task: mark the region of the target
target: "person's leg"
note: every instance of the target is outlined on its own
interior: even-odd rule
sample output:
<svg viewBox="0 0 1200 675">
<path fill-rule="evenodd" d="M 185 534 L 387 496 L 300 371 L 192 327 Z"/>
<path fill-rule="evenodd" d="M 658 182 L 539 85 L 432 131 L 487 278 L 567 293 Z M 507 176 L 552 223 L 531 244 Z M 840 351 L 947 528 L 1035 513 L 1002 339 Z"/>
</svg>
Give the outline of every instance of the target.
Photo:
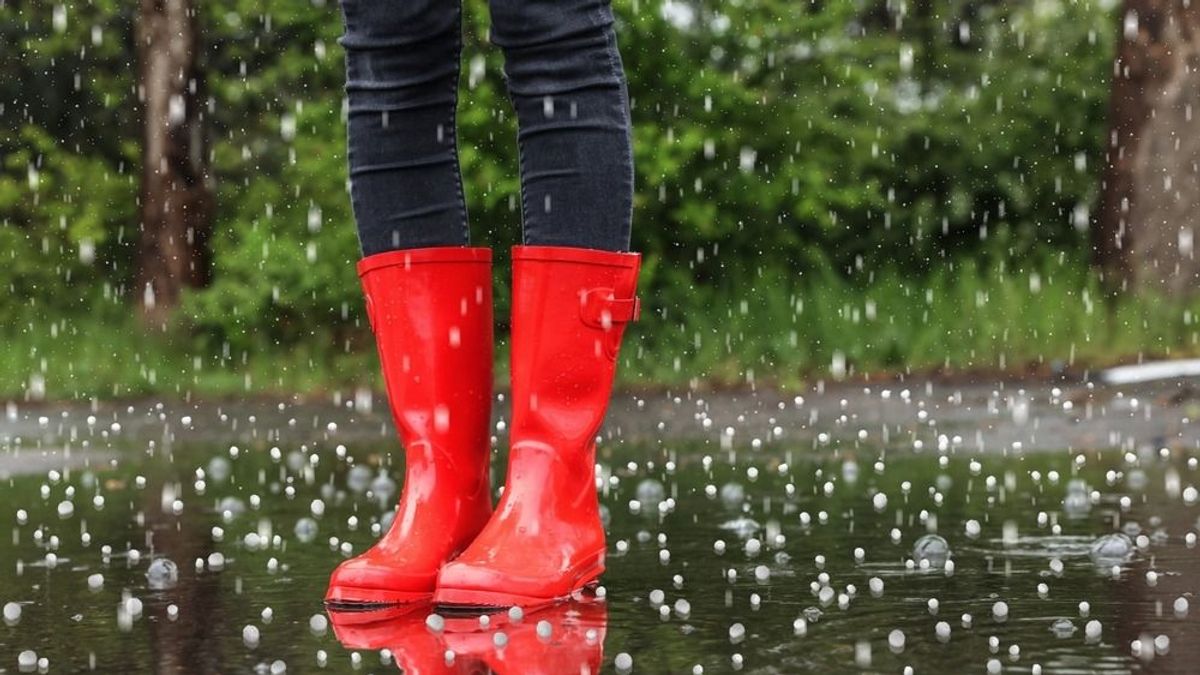
<svg viewBox="0 0 1200 675">
<path fill-rule="evenodd" d="M 518 117 L 524 233 L 525 244 L 628 251 L 630 243 L 633 184 L 630 111 L 626 83 L 613 25 L 613 15 L 608 0 L 490 0 L 492 20 L 491 41 L 504 50 L 508 90 Z"/>
<path fill-rule="evenodd" d="M 357 265 L 392 413 L 405 449 L 405 480 L 391 527 L 370 549 L 338 566 L 332 573 L 325 600 L 333 606 L 426 601 L 431 596 L 439 569 L 472 541 L 491 515 L 489 426 L 493 379 L 492 265 L 490 249 L 467 247 L 466 221 L 454 142 L 454 115 L 459 43 L 459 4 L 450 0 L 342 0 L 346 17 L 347 79 L 350 107 L 350 160 L 353 202 L 364 255 Z"/>
<path fill-rule="evenodd" d="M 467 549 L 440 570 L 433 600 L 440 605 L 538 605 L 556 601 L 597 582 L 605 567 L 606 541 L 598 504 L 595 475 L 595 439 L 607 410 L 624 329 L 638 314 L 636 291 L 641 256 L 628 251 L 631 219 L 632 169 L 627 95 L 607 1 L 598 0 L 493 0 L 493 41 L 505 49 L 509 89 L 519 116 L 525 246 L 514 246 L 511 314 L 511 413 L 509 463 L 503 495 L 490 520 Z"/>
<path fill-rule="evenodd" d="M 341 42 L 346 51 L 346 88 L 349 101 L 348 144 L 352 203 L 364 257 L 397 249 L 466 245 L 469 235 L 456 144 L 455 117 L 461 43 L 461 6 L 457 0 L 341 0 L 346 30 Z"/>
</svg>

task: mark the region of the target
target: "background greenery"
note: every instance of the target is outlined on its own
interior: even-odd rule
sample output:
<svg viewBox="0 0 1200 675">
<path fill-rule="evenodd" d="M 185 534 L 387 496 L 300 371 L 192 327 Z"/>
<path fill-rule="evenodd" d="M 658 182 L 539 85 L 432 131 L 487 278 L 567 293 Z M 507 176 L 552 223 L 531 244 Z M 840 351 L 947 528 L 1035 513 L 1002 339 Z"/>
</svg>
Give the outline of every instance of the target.
<svg viewBox="0 0 1200 675">
<path fill-rule="evenodd" d="M 1106 301 L 1088 267 L 1088 216 L 1097 199 L 1112 53 L 1118 28 L 1113 3 L 1082 0 L 867 2 L 617 0 L 619 34 L 633 98 L 637 170 L 635 246 L 647 255 L 641 290 L 648 310 L 622 353 L 628 382 L 679 384 L 784 381 L 877 370 L 1075 368 L 1142 356 L 1196 351 L 1195 307 L 1147 298 Z M 346 191 L 340 19 L 333 0 L 208 0 L 200 5 L 218 207 L 213 285 L 189 294 L 174 326 L 146 335 L 134 322 L 131 284 L 137 234 L 139 108 L 132 31 L 134 2 L 87 0 L 66 5 L 40 0 L 0 0 L 0 201 L 0 395 L 25 396 L 331 389 L 363 381 L 375 369 L 352 262 L 359 255 Z M 467 0 L 460 146 L 475 240 L 504 250 L 520 236 L 514 121 L 504 91 L 499 51 L 486 45 L 488 18 L 483 0 Z M 497 284 L 500 318 L 507 307 L 503 270 Z"/>
</svg>

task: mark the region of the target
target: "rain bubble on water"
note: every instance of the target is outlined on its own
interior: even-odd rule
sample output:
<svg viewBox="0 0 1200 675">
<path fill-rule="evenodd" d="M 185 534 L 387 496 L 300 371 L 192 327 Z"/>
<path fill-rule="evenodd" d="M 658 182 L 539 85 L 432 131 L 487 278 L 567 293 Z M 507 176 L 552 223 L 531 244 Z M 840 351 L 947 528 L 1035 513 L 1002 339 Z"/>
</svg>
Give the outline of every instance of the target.
<svg viewBox="0 0 1200 675">
<path fill-rule="evenodd" d="M 926 534 L 918 539 L 914 544 L 913 551 L 913 557 L 918 563 L 925 562 L 929 567 L 938 568 L 944 567 L 949 559 L 951 554 L 949 546 L 945 539 L 935 534 Z"/>
</svg>

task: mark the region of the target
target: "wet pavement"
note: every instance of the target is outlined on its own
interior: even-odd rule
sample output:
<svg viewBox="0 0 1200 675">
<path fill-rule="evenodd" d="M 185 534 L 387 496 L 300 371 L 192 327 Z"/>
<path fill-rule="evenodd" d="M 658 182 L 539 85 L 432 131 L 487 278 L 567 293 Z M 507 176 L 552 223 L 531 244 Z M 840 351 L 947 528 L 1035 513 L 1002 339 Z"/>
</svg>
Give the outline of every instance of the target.
<svg viewBox="0 0 1200 675">
<path fill-rule="evenodd" d="M 1190 382 L 1111 387 L 1038 382 L 986 386 L 892 382 L 795 391 L 659 392 L 617 396 L 598 452 L 609 541 L 608 571 L 599 594 L 522 616 L 442 616 L 428 606 L 330 620 L 321 604 L 327 574 L 343 556 L 364 550 L 388 520 L 403 469 L 382 398 L 361 395 L 321 401 L 133 402 L 9 405 L 0 421 L 0 512 L 11 532 L 0 552 L 0 672 L 389 672 L 752 672 L 1191 672 L 1200 658 L 1194 594 L 1200 581 L 1196 540 L 1200 477 L 1200 403 Z M 496 486 L 503 480 L 503 453 L 498 450 L 492 473 Z M 495 446 L 505 447 L 504 423 L 496 424 Z"/>
</svg>

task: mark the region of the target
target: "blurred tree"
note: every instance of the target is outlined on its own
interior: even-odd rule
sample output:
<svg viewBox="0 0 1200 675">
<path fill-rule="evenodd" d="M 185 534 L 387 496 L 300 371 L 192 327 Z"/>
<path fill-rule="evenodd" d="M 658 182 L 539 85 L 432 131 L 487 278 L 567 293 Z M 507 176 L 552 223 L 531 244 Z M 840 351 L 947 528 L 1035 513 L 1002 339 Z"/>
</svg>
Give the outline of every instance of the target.
<svg viewBox="0 0 1200 675">
<path fill-rule="evenodd" d="M 213 212 L 212 186 L 207 150 L 197 14 L 191 0 L 141 0 L 136 36 L 140 60 L 139 96 L 143 101 L 143 157 L 141 191 L 141 234 L 137 265 L 141 307 L 146 318 L 157 322 L 179 304 L 184 286 L 202 287 L 209 281 L 210 259 L 209 245 Z"/>
<path fill-rule="evenodd" d="M 1200 261 L 1195 257 L 1193 240 L 1200 221 L 1200 135 L 1196 134 L 1194 117 L 1200 100 L 1200 4 L 1183 0 L 1126 0 L 1119 21 L 1119 44 L 1113 65 L 1109 125 L 1100 204 L 1093 236 L 1094 257 L 1111 291 L 1122 290 L 1130 286 L 1178 295 L 1195 291 L 1200 277 Z"/>
</svg>

